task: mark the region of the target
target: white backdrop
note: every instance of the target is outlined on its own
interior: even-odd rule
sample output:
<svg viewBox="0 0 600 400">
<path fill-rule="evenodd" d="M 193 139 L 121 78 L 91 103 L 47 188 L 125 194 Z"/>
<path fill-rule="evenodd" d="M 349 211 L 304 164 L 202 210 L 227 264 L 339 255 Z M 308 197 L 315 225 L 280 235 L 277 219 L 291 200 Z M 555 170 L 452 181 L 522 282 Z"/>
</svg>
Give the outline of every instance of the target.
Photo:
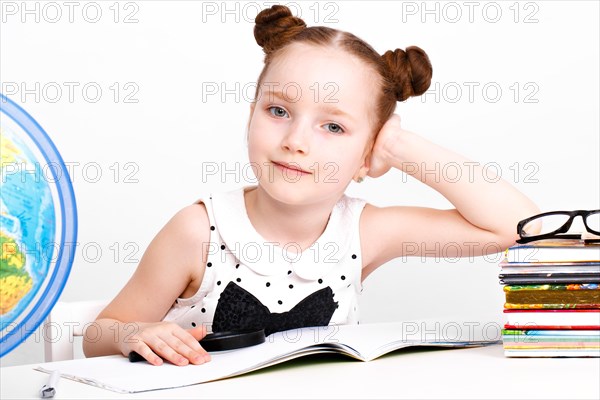
<svg viewBox="0 0 600 400">
<path fill-rule="evenodd" d="M 2 1 L 0 37 L 0 91 L 26 109 L 50 135 L 71 170 L 79 214 L 78 244 L 73 270 L 60 300 L 73 301 L 113 297 L 130 277 L 150 240 L 175 212 L 195 200 L 204 191 L 225 190 L 247 184 L 245 129 L 253 86 L 262 66 L 262 51 L 253 39 L 253 18 L 270 3 L 263 2 L 137 1 L 78 2 Z M 310 25 L 325 25 L 355 33 L 379 51 L 418 45 L 428 53 L 434 68 L 432 88 L 423 96 L 397 105 L 405 127 L 487 166 L 491 177 L 496 171 L 535 201 L 543 211 L 599 208 L 599 3 L 595 1 L 420 2 L 309 1 L 286 3 Z M 500 321 L 504 297 L 498 279 L 500 255 L 470 259 L 395 259 L 366 280 L 362 303 L 362 321 L 369 322 L 452 315 Z M 445 208 L 451 206 L 440 194 L 394 170 L 383 177 L 351 185 L 347 194 L 362 197 L 377 205 L 403 204 Z M 39 334 L 34 336 L 1 360 L 2 366 L 43 361 L 43 352 Z"/>
</svg>

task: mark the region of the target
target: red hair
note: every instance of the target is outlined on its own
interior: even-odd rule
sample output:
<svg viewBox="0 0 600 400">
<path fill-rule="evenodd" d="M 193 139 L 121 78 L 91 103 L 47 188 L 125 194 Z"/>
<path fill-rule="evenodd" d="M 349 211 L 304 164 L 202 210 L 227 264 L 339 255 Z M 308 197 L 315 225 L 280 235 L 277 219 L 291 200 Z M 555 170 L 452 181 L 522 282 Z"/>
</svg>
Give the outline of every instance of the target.
<svg viewBox="0 0 600 400">
<path fill-rule="evenodd" d="M 432 74 L 432 66 L 426 53 L 418 47 L 414 46 L 409 47 L 405 50 L 399 49 L 380 55 L 367 43 L 351 33 L 321 26 L 307 27 L 303 20 L 294 16 L 286 6 L 275 5 L 260 12 L 255 19 L 254 35 L 257 42 L 265 51 L 264 67 L 258 79 L 256 96 L 258 96 L 263 79 L 272 63 L 277 57 L 284 53 L 286 48 L 293 43 L 304 43 L 319 46 L 332 46 L 342 49 L 361 60 L 367 65 L 371 67 L 379 78 L 379 91 L 375 103 L 375 120 L 374 133 L 378 132 L 382 126 L 391 116 L 395 109 L 397 101 L 403 101 L 412 96 L 422 95 L 430 86 Z"/>
</svg>

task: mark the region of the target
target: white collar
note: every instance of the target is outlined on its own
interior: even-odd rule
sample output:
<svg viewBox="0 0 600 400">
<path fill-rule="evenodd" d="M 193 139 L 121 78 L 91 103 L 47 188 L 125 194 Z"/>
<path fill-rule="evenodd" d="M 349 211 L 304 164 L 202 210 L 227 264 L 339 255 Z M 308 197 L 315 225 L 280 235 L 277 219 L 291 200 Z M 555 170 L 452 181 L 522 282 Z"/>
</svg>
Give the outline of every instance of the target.
<svg viewBox="0 0 600 400">
<path fill-rule="evenodd" d="M 267 241 L 253 227 L 248 217 L 243 192 L 251 187 L 244 187 L 231 191 L 212 195 L 212 207 L 217 227 L 224 242 L 218 245 L 224 245 L 242 263 L 261 275 L 287 275 L 289 270 L 306 280 L 315 280 L 321 278 L 344 258 L 349 249 L 352 233 L 352 212 L 345 212 L 349 205 L 350 199 L 344 194 L 333 208 L 328 222 L 324 231 L 311 247 L 297 255 L 298 245 L 290 244 L 281 246 L 277 243 Z"/>
</svg>

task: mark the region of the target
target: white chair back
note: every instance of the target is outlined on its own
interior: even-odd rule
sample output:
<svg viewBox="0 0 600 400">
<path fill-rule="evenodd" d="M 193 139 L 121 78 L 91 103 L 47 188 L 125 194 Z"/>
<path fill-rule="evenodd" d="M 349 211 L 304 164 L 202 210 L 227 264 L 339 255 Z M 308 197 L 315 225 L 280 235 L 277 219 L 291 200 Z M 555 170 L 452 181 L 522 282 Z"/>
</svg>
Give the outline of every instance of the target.
<svg viewBox="0 0 600 400">
<path fill-rule="evenodd" d="M 108 303 L 108 301 L 96 301 L 62 302 L 58 301 L 55 305 L 44 323 L 43 329 L 45 360 L 47 362 L 69 360 L 74 358 L 74 351 L 75 337 L 81 337 L 86 328 L 93 322 L 101 311 Z"/>
</svg>

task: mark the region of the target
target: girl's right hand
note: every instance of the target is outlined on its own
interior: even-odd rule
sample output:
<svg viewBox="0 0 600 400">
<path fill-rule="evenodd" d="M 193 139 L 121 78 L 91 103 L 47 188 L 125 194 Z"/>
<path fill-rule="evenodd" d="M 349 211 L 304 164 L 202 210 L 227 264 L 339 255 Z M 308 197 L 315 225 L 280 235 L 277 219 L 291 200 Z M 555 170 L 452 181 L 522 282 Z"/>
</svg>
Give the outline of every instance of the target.
<svg viewBox="0 0 600 400">
<path fill-rule="evenodd" d="M 186 330 L 174 323 L 170 322 L 159 322 L 157 323 L 135 323 L 139 326 L 134 334 L 126 336 L 120 344 L 121 353 L 127 357 L 131 351 L 135 351 L 153 365 L 161 365 L 164 359 L 176 365 L 182 366 L 190 364 L 201 364 L 210 361 L 210 355 L 200 346 L 199 342 L 206 334 L 206 329 L 203 327 L 198 327 Z"/>
<path fill-rule="evenodd" d="M 381 176 L 390 170 L 392 167 L 395 150 L 401 142 L 402 135 L 404 135 L 406 131 L 401 128 L 401 119 L 399 115 L 393 114 L 386 122 L 378 133 L 371 153 L 369 165 L 370 165 L 368 176 L 375 178 Z"/>
</svg>

